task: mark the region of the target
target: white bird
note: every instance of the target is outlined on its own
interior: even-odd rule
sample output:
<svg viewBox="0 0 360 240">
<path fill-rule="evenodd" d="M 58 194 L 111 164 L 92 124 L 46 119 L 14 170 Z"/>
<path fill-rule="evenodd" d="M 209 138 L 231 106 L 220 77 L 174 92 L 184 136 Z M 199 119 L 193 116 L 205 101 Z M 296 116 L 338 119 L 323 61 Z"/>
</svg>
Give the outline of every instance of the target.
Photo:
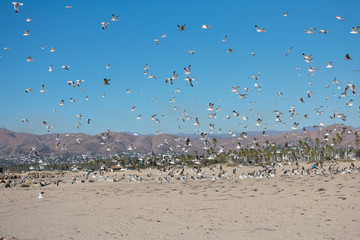
<svg viewBox="0 0 360 240">
<path fill-rule="evenodd" d="M 337 14 L 336 19 L 344 21 L 344 18 L 340 16 L 339 17 Z"/>
<path fill-rule="evenodd" d="M 65 6 L 66 9 L 70 10 L 72 7 L 73 6 Z"/>
<path fill-rule="evenodd" d="M 224 42 L 226 42 L 227 35 L 225 35 L 221 41 Z"/>
<path fill-rule="evenodd" d="M 52 66 L 51 64 L 49 67 L 49 70 L 47 71 L 52 72 L 53 71 Z"/>
<path fill-rule="evenodd" d="M 358 27 L 352 27 L 352 31 L 349 33 L 354 34 L 359 34 L 358 31 L 358 30 L 360 27 L 360 26 L 356 26 Z"/>
<path fill-rule="evenodd" d="M 165 34 L 161 34 L 162 39 L 163 38 L 167 37 L 167 35 Z"/>
<path fill-rule="evenodd" d="M 31 20 L 31 18 L 26 17 L 26 22 L 30 22 Z"/>
<path fill-rule="evenodd" d="M 40 91 L 42 93 L 46 92 L 44 89 L 44 85 L 43 83 Z"/>
<path fill-rule="evenodd" d="M 56 47 L 52 47 L 50 50 L 50 52 L 56 52 Z"/>
<path fill-rule="evenodd" d="M 291 52 L 292 48 L 291 46 L 287 52 L 286 52 L 285 56 L 286 56 Z"/>
<path fill-rule="evenodd" d="M 197 119 L 196 117 L 194 125 L 199 126 L 200 124 L 199 119 L 198 121 L 198 117 Z"/>
<path fill-rule="evenodd" d="M 210 111 L 213 111 L 214 109 L 214 103 L 209 103 L 209 108 L 206 110 Z"/>
<path fill-rule="evenodd" d="M 34 60 L 33 60 L 31 56 L 29 57 L 28 57 L 26 61 L 31 62 L 36 61 Z"/>
<path fill-rule="evenodd" d="M 191 66 L 190 64 L 187 68 L 185 66 L 184 69 L 186 75 L 187 75 L 191 74 L 190 70 Z"/>
<path fill-rule="evenodd" d="M 149 74 L 148 78 L 152 79 L 156 79 L 156 77 L 154 75 L 150 74 Z"/>
<path fill-rule="evenodd" d="M 29 30 L 25 30 L 23 36 L 27 36 L 31 35 L 29 32 Z"/>
<path fill-rule="evenodd" d="M 40 192 L 38 198 L 45 198 L 43 196 L 44 192 Z"/>
<path fill-rule="evenodd" d="M 14 6 L 15 13 L 18 14 L 19 10 L 19 6 L 23 6 L 23 3 L 16 2 L 12 2 L 12 3 Z"/>
<path fill-rule="evenodd" d="M 256 123 L 253 125 L 257 126 L 261 126 L 262 119 L 258 118 Z"/>
<path fill-rule="evenodd" d="M 22 122 L 28 122 L 30 121 L 26 118 L 21 119 Z"/>
<path fill-rule="evenodd" d="M 65 105 L 64 100 L 61 100 L 59 104 L 60 106 L 64 106 Z"/>
<path fill-rule="evenodd" d="M 63 65 L 60 67 L 66 70 L 69 70 L 69 67 L 71 66 Z"/>
<path fill-rule="evenodd" d="M 32 88 L 28 88 L 24 90 L 26 91 L 24 92 L 29 93 L 27 92 L 34 90 Z"/>
<path fill-rule="evenodd" d="M 110 24 L 106 22 L 101 22 L 102 27 L 103 31 L 107 26 L 108 25 Z"/>
<path fill-rule="evenodd" d="M 110 64 L 107 64 L 106 69 L 110 69 Z"/>
<path fill-rule="evenodd" d="M 307 30 L 303 30 L 306 32 L 304 33 L 310 34 L 315 33 L 312 31 L 317 29 L 315 28 L 310 28 Z"/>
<path fill-rule="evenodd" d="M 288 16 L 288 12 L 285 12 L 283 16 L 286 17 Z"/>
<path fill-rule="evenodd" d="M 328 66 L 327 64 L 326 68 L 333 68 L 332 62 L 328 62 Z"/>
<path fill-rule="evenodd" d="M 116 14 L 112 14 L 112 18 L 111 21 L 119 21 L 118 18 L 119 17 L 114 15 Z"/>
<path fill-rule="evenodd" d="M 133 106 L 131 109 L 131 111 L 135 111 L 136 106 Z"/>
<path fill-rule="evenodd" d="M 193 86 L 193 85 L 192 81 L 196 79 L 193 79 L 188 76 L 186 76 L 185 80 L 188 81 L 192 88 Z"/>
<path fill-rule="evenodd" d="M 207 25 L 203 24 L 202 27 L 202 29 L 209 29 L 213 27 L 208 25 Z"/>
<path fill-rule="evenodd" d="M 258 29 L 255 31 L 260 32 L 266 32 L 265 28 L 261 28 L 256 25 L 255 24 L 255 28 Z"/>
<path fill-rule="evenodd" d="M 160 45 L 159 44 L 160 39 L 154 39 L 154 40 L 156 44 L 156 45 Z"/>
</svg>

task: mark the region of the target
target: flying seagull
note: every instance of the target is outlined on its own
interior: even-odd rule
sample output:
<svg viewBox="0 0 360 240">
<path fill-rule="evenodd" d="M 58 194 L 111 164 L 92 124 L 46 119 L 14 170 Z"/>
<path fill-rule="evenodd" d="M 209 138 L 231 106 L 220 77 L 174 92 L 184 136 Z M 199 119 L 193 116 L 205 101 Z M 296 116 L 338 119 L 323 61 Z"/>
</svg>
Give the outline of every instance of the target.
<svg viewBox="0 0 360 240">
<path fill-rule="evenodd" d="M 107 26 L 109 23 L 105 22 L 101 22 L 102 27 L 103 31 Z"/>
<path fill-rule="evenodd" d="M 255 31 L 260 32 L 266 32 L 265 28 L 261 28 L 256 25 L 255 24 L 255 28 L 258 29 Z"/>
<path fill-rule="evenodd" d="M 16 2 L 12 2 L 12 3 L 14 6 L 15 13 L 18 14 L 19 10 L 18 12 L 19 6 L 23 6 L 23 3 Z"/>
<path fill-rule="evenodd" d="M 112 79 L 110 79 L 104 78 L 103 81 L 103 85 L 110 85 L 109 81 Z"/>
<path fill-rule="evenodd" d="M 181 26 L 179 25 L 177 25 L 179 31 L 184 31 L 185 29 L 185 24 Z"/>
</svg>

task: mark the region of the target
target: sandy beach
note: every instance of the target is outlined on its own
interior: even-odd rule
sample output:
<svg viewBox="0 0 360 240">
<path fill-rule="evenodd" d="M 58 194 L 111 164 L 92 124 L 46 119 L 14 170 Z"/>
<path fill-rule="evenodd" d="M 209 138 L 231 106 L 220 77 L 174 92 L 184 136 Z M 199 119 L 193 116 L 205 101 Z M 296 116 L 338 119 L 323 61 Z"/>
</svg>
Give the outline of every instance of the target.
<svg viewBox="0 0 360 240">
<path fill-rule="evenodd" d="M 232 167 L 226 167 L 228 179 L 211 180 L 212 171 L 207 167 L 206 180 L 175 180 L 164 183 L 158 183 L 159 170 L 125 171 L 125 179 L 114 182 L 115 174 L 122 175 L 123 173 L 108 172 L 98 178 L 88 177 L 95 182 L 80 182 L 83 178 L 79 172 L 76 184 L 71 184 L 72 173 L 63 176 L 59 186 L 53 183 L 42 187 L 38 184 L 27 187 L 0 188 L 0 237 L 8 239 L 246 239 L 360 239 L 359 225 L 360 217 L 360 175 L 357 170 L 341 174 L 309 175 L 282 175 L 279 167 L 277 176 L 270 178 L 239 178 L 240 173 L 248 173 L 257 168 L 244 167 L 237 169 L 237 174 L 232 174 Z M 139 174 L 142 178 L 142 183 L 129 178 L 129 174 Z M 185 169 L 191 175 L 197 175 L 192 169 Z M 347 167 L 351 163 L 340 163 L 340 167 Z M 40 192 L 44 192 L 44 198 L 38 198 Z M 152 178 L 145 176 L 150 172 L 154 174 Z M 284 168 L 292 169 L 292 165 Z M 301 164 L 307 167 L 311 165 Z M 49 179 L 53 182 L 57 179 Z"/>
</svg>

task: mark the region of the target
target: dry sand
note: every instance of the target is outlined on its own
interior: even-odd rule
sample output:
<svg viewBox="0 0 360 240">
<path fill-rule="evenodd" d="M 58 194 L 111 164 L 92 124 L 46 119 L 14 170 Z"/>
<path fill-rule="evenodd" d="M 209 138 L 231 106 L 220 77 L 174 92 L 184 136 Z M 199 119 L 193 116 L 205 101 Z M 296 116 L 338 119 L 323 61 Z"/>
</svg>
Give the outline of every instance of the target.
<svg viewBox="0 0 360 240">
<path fill-rule="evenodd" d="M 125 180 L 118 182 L 99 181 L 82 183 L 78 181 L 72 185 L 70 176 L 65 177 L 65 183 L 60 183 L 58 187 L 54 184 L 43 187 L 36 185 L 26 188 L 15 187 L 0 189 L 0 237 L 20 239 L 265 239 L 360 239 L 359 223 L 360 219 L 360 173 L 341 174 L 325 176 L 281 176 L 278 168 L 278 175 L 270 179 L 264 178 L 260 179 L 254 178 L 239 179 L 238 174 L 236 178 L 227 180 L 182 181 L 176 180 L 163 184 L 156 181 L 130 182 Z M 44 198 L 39 199 L 37 194 L 44 190 Z M 253 171 L 247 167 L 243 167 L 239 172 Z M 152 170 L 153 174 L 158 176 L 158 171 Z M 148 171 L 144 169 L 144 180 Z M 106 173 L 111 177 L 116 173 Z M 231 173 L 232 168 L 226 168 Z M 127 170 L 126 175 L 132 172 Z"/>
</svg>

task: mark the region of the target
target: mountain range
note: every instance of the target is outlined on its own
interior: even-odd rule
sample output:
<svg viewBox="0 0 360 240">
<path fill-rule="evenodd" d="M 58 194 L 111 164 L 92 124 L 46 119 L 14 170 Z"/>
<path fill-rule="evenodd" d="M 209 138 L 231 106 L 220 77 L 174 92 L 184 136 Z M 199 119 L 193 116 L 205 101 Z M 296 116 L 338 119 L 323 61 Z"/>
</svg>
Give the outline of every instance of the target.
<svg viewBox="0 0 360 240">
<path fill-rule="evenodd" d="M 19 133 L 5 129 L 0 129 L 0 157 L 15 156 L 24 154 L 28 154 L 36 150 L 39 154 L 48 155 L 67 156 L 77 154 L 110 154 L 128 152 L 147 153 L 151 152 L 158 153 L 163 153 L 169 151 L 169 147 L 173 152 L 183 152 L 186 147 L 186 138 L 190 138 L 191 145 L 188 149 L 188 153 L 192 154 L 195 150 L 200 154 L 204 152 L 204 141 L 199 138 L 199 134 L 187 135 L 181 134 L 181 136 L 168 134 L 136 136 L 132 134 L 119 132 L 106 132 L 95 135 L 89 135 L 81 133 L 60 134 L 54 133 L 50 134 L 40 135 L 25 133 Z M 268 141 L 277 145 L 283 145 L 287 142 L 298 146 L 299 139 L 315 145 L 317 137 L 321 143 L 325 143 L 325 136 L 327 134 L 328 144 L 333 143 L 332 139 L 341 136 L 341 142 L 337 142 L 335 146 L 345 148 L 349 145 L 355 145 L 355 133 L 357 129 L 350 126 L 336 124 L 303 133 L 303 131 L 277 132 L 268 131 L 264 134 L 261 132 L 251 132 L 242 135 L 238 132 L 234 138 L 230 134 L 214 135 L 210 134 L 206 136 L 209 147 L 214 147 L 214 138 L 216 138 L 216 144 L 215 151 L 219 150 L 221 146 L 226 151 L 230 149 L 234 150 L 239 144 L 246 148 L 255 145 L 256 143 L 260 146 Z"/>
</svg>

